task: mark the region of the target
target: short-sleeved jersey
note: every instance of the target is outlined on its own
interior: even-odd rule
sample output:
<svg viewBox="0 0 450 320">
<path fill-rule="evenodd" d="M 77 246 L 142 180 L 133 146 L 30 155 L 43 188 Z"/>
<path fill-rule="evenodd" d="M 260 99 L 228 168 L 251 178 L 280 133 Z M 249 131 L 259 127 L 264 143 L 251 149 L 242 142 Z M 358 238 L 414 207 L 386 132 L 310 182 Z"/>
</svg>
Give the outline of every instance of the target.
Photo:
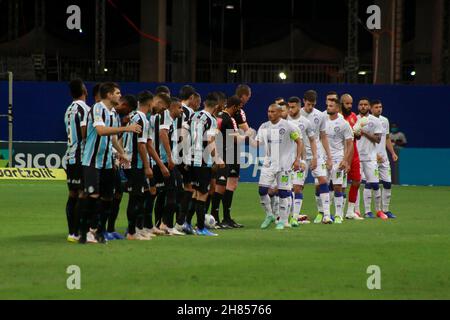
<svg viewBox="0 0 450 320">
<path fill-rule="evenodd" d="M 195 167 L 212 167 L 213 161 L 211 154 L 211 150 L 208 150 L 209 140 L 217 135 L 217 120 L 208 112 L 202 109 L 202 111 L 195 113 L 187 123 L 186 128 L 189 129 L 191 138 L 191 147 L 193 159 L 192 165 Z"/>
<path fill-rule="evenodd" d="M 114 110 L 110 110 L 101 102 L 95 105 L 90 111 L 88 117 L 86 144 L 82 159 L 83 166 L 91 166 L 97 169 L 112 169 L 112 136 L 99 136 L 97 133 L 96 127 L 102 126 L 107 127 L 118 127 L 117 118 L 117 114 Z"/>
<path fill-rule="evenodd" d="M 329 119 L 327 122 L 327 127 L 326 131 L 329 142 L 332 159 L 333 162 L 340 162 L 344 159 L 345 151 L 345 145 L 347 140 L 353 140 L 354 137 L 353 132 L 348 122 L 339 116 L 337 119 L 333 120 Z"/>
<path fill-rule="evenodd" d="M 291 118 L 289 115 L 288 120 L 289 121 L 297 127 L 298 127 L 300 131 L 302 134 L 303 142 L 306 153 L 305 159 L 303 160 L 311 160 L 313 157 L 313 155 L 310 142 L 310 138 L 315 138 L 315 132 L 311 122 L 304 117 L 300 115 L 297 119 Z"/>
<path fill-rule="evenodd" d="M 362 136 L 358 143 L 358 149 L 361 161 L 377 161 L 377 144 L 372 142 L 368 139 L 366 137 Z M 368 115 L 368 121 L 367 125 L 363 127 L 362 131 L 371 134 L 382 134 L 383 132 L 381 121 L 377 118 L 372 115 Z M 360 114 L 357 118 L 361 118 Z"/>
<path fill-rule="evenodd" d="M 296 155 L 296 144 L 293 142 L 299 138 L 302 139 L 301 133 L 299 129 L 288 121 L 283 119 L 281 119 L 278 123 L 274 124 L 270 121 L 263 124 L 259 129 L 256 139 L 260 144 L 264 144 L 265 148 L 264 166 L 269 167 L 277 171 L 288 171 L 292 169 L 294 159 Z"/>
<path fill-rule="evenodd" d="M 326 124 L 327 118 L 323 113 L 316 109 L 312 109 L 314 110 L 310 113 L 307 113 L 303 108 L 301 111 L 301 115 L 311 122 L 315 132 L 316 141 L 318 152 L 318 157 L 322 159 L 326 159 L 326 155 L 325 150 L 321 142 L 320 136 L 321 132 L 325 132 L 326 130 Z"/>
<path fill-rule="evenodd" d="M 352 112 L 349 116 L 345 117 L 344 115 L 344 118 L 349 124 L 352 129 L 356 124 L 358 120 L 358 118 L 356 114 Z M 355 138 L 353 144 L 354 148 L 353 157 L 353 161 L 359 161 L 359 154 L 357 145 L 357 141 Z"/>
<path fill-rule="evenodd" d="M 140 134 L 130 132 L 124 133 L 123 139 L 124 149 L 128 159 L 131 161 L 131 168 L 136 169 L 143 169 L 143 162 L 140 156 L 139 151 L 139 144 L 142 143 L 146 144 L 148 139 L 149 126 L 149 122 L 147 119 L 145 114 L 139 111 L 135 111 L 137 112 L 133 112 L 129 115 L 130 121 L 128 125 L 137 124 L 141 126 L 142 130 Z"/>
<path fill-rule="evenodd" d="M 377 154 L 386 159 L 388 158 L 387 153 L 386 145 L 387 137 L 390 133 L 390 127 L 389 120 L 385 117 L 380 115 L 379 119 L 381 123 L 382 127 L 381 142 L 377 146 Z"/>
<path fill-rule="evenodd" d="M 217 121 L 218 123 L 218 128 L 221 134 L 221 139 L 216 142 L 220 153 L 220 157 L 223 159 L 226 164 L 238 164 L 238 156 L 239 150 L 237 142 L 235 138 L 230 136 L 231 133 L 237 133 L 239 129 L 235 119 L 226 112 L 223 112 L 218 115 Z"/>
<path fill-rule="evenodd" d="M 155 119 L 155 123 L 158 122 L 157 129 L 155 125 L 155 131 L 154 136 L 159 135 L 160 130 L 168 130 L 170 149 L 173 157 L 174 142 L 176 144 L 176 140 L 174 141 L 175 122 L 176 120 L 171 117 L 169 110 L 165 110 L 164 113 L 156 115 Z M 163 163 L 168 163 L 169 158 L 164 147 L 163 143 L 159 140 L 159 155 Z M 156 149 L 156 143 L 155 146 Z"/>
<path fill-rule="evenodd" d="M 68 108 L 65 114 L 64 120 L 66 129 L 67 137 L 67 145 L 66 160 L 69 165 L 81 164 L 82 159 L 82 155 L 84 148 L 84 142 L 82 136 L 81 128 L 87 126 L 87 121 L 90 108 L 84 101 L 78 100 L 80 101 L 74 101 Z"/>
<path fill-rule="evenodd" d="M 189 165 L 190 165 L 191 161 L 191 155 L 189 151 L 190 139 L 188 130 L 186 130 L 186 124 L 195 112 L 188 105 L 182 104 L 183 111 L 182 116 L 174 120 L 174 133 L 172 137 L 173 141 L 173 148 L 172 153 L 175 164 L 179 165 L 183 163 Z"/>
</svg>

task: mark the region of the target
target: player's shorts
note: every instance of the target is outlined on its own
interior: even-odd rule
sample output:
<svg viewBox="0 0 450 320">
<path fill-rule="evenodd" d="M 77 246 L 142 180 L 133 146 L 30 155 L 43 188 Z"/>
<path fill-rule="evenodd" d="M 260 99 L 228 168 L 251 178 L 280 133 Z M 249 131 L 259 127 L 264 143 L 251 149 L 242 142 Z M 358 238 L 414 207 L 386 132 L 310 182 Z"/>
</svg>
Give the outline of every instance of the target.
<svg viewBox="0 0 450 320">
<path fill-rule="evenodd" d="M 216 180 L 216 183 L 221 186 L 226 186 L 228 178 L 240 178 L 240 165 L 236 165 L 235 164 L 231 165 L 227 165 L 223 168 L 218 168 L 216 172 L 213 175 Z"/>
<path fill-rule="evenodd" d="M 84 192 L 89 195 L 99 194 L 103 198 L 108 199 L 112 199 L 115 192 L 115 175 L 113 169 L 98 169 L 94 167 L 90 166 L 83 166 Z"/>
<path fill-rule="evenodd" d="M 210 189 L 210 185 L 212 177 L 212 168 L 208 167 L 192 167 L 192 185 L 194 189 L 202 194 L 206 194 L 208 193 Z"/>
<path fill-rule="evenodd" d="M 304 171 L 292 171 L 291 178 L 292 184 L 295 186 L 304 186 L 306 180 L 308 175 L 308 171 L 307 169 Z"/>
<path fill-rule="evenodd" d="M 65 170 L 67 175 L 67 182 L 69 190 L 70 191 L 74 191 L 79 192 L 77 191 L 83 190 L 83 168 L 80 164 L 77 164 L 73 165 L 67 165 L 67 169 Z"/>
<path fill-rule="evenodd" d="M 125 174 L 128 179 L 127 191 L 131 194 L 134 195 L 139 196 L 143 196 L 145 191 L 146 190 L 147 190 L 149 186 L 146 178 L 144 169 L 131 168 L 133 169 L 129 169 L 125 170 Z"/>
<path fill-rule="evenodd" d="M 385 161 L 381 163 L 378 163 L 379 177 L 381 182 L 382 181 L 392 183 L 391 171 L 391 167 L 389 159 Z"/>
<path fill-rule="evenodd" d="M 260 178 L 259 185 L 265 187 L 273 189 L 275 185 L 279 190 L 291 191 L 292 187 L 291 182 L 291 177 L 292 173 L 289 171 L 281 171 L 271 168 L 262 167 L 261 172 Z"/>
<path fill-rule="evenodd" d="M 361 171 L 361 164 L 359 158 L 354 158 L 351 164 L 351 166 L 350 170 L 348 174 L 348 180 L 353 181 L 360 181 L 362 180 Z"/>
<path fill-rule="evenodd" d="M 155 183 L 155 187 L 160 191 L 174 191 L 177 187 L 178 182 L 179 184 L 179 178 L 181 177 L 176 167 L 171 171 L 170 169 L 170 177 L 166 178 L 163 175 L 160 168 L 157 166 L 155 166 L 153 171 Z M 165 164 L 167 168 L 168 168 L 168 164 Z"/>
<path fill-rule="evenodd" d="M 228 178 L 240 178 L 240 174 L 241 166 L 238 164 L 229 164 L 228 166 L 227 164 L 228 172 Z"/>
<path fill-rule="evenodd" d="M 368 183 L 379 183 L 379 174 L 377 161 L 373 160 L 375 161 L 362 161 L 361 164 L 361 169 L 362 173 L 364 176 L 364 180 Z"/>
<path fill-rule="evenodd" d="M 293 185 L 304 186 L 305 182 L 308 177 L 309 172 L 311 167 L 311 164 L 312 160 L 307 160 L 306 163 L 305 170 L 303 173 L 299 172 L 294 172 L 292 178 L 292 183 Z M 324 160 L 319 158 L 317 161 L 317 167 L 316 169 L 311 171 L 312 176 L 317 180 L 320 177 L 326 177 L 328 176 L 328 172 L 325 161 Z"/>
<path fill-rule="evenodd" d="M 177 165 L 177 168 L 178 172 L 180 175 L 182 182 L 184 185 L 188 185 L 192 183 L 191 167 L 187 165 L 181 164 L 182 165 Z"/>
<path fill-rule="evenodd" d="M 344 170 L 339 169 L 339 164 L 341 163 L 333 163 L 333 167 L 329 175 L 329 181 L 333 183 L 333 185 L 343 185 L 345 180 L 347 180 L 347 176 Z"/>
</svg>

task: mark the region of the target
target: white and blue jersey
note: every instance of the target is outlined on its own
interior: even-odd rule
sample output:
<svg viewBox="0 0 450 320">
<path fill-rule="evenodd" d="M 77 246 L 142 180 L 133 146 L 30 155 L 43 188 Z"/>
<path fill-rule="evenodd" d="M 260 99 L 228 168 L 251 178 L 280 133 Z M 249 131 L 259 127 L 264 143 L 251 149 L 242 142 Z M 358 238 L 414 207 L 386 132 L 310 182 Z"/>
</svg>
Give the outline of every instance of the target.
<svg viewBox="0 0 450 320">
<path fill-rule="evenodd" d="M 67 144 L 66 159 L 68 165 L 72 165 L 81 164 L 82 157 L 84 146 L 83 138 L 82 137 L 81 128 L 87 126 L 87 120 L 90 109 L 84 101 L 79 100 L 73 102 L 68 108 L 65 114 L 64 120 L 66 129 L 67 137 Z"/>
<path fill-rule="evenodd" d="M 88 117 L 86 144 L 82 159 L 83 166 L 94 167 L 97 169 L 113 169 L 112 144 L 112 136 L 99 136 L 95 127 L 101 126 L 108 127 L 119 127 L 119 123 L 117 121 L 117 114 L 114 110 L 110 110 L 101 102 L 95 105 L 91 110 Z"/>
<path fill-rule="evenodd" d="M 154 132 L 155 140 L 158 135 L 158 139 L 157 144 L 155 141 L 155 148 L 157 151 L 159 156 L 163 163 L 168 163 L 168 156 L 165 149 L 163 144 L 159 140 L 159 134 L 160 130 L 168 130 L 170 148 L 171 152 L 173 150 L 174 142 L 173 140 L 175 128 L 175 120 L 170 115 L 170 110 L 165 110 L 163 114 L 158 114 L 155 118 L 155 128 Z"/>
<path fill-rule="evenodd" d="M 140 134 L 129 132 L 125 133 L 123 137 L 123 141 L 125 152 L 127 156 L 131 161 L 131 168 L 136 169 L 143 169 L 143 162 L 140 156 L 138 147 L 140 143 L 146 144 L 148 139 L 149 126 L 149 122 L 147 119 L 145 114 L 139 111 L 135 111 L 137 112 L 133 112 L 129 115 L 130 121 L 128 125 L 137 124 L 141 126 L 142 130 Z"/>
<path fill-rule="evenodd" d="M 207 150 L 209 144 L 208 141 L 209 140 L 217 135 L 217 120 L 208 112 L 203 110 L 194 114 L 189 122 L 187 126 L 189 128 L 191 137 L 191 147 L 193 155 L 193 167 L 212 167 L 213 163 L 210 150 Z"/>
</svg>

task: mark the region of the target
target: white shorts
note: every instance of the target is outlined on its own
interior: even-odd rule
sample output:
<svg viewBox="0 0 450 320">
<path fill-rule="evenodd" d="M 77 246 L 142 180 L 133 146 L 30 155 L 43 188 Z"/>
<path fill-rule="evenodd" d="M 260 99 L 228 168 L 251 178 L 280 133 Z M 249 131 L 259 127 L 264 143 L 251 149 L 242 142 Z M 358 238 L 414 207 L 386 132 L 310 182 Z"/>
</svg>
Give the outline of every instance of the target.
<svg viewBox="0 0 450 320">
<path fill-rule="evenodd" d="M 389 160 L 387 160 L 383 162 L 378 164 L 379 177 L 380 181 L 382 181 L 390 183 L 392 182 L 391 173 L 391 166 Z"/>
<path fill-rule="evenodd" d="M 362 161 L 361 164 L 361 168 L 362 176 L 366 182 L 367 183 L 379 183 L 379 174 L 377 161 Z"/>
<path fill-rule="evenodd" d="M 304 186 L 306 180 L 311 167 L 311 160 L 307 160 L 306 162 L 305 171 L 303 172 L 299 171 L 293 172 L 292 179 L 292 183 L 293 185 Z M 328 177 L 326 164 L 322 159 L 318 159 L 317 163 L 317 167 L 316 169 L 311 171 L 312 176 L 317 180 L 320 177 Z"/>
<path fill-rule="evenodd" d="M 284 190 L 289 191 L 292 189 L 291 182 L 291 171 L 281 171 L 263 167 L 261 170 L 260 180 L 259 181 L 259 185 L 264 187 L 271 188 L 277 187 L 280 190 Z"/>
<path fill-rule="evenodd" d="M 345 170 L 340 170 L 339 168 L 339 164 L 341 163 L 333 163 L 333 167 L 328 177 L 329 181 L 333 183 L 333 185 L 343 185 L 345 180 L 347 180 L 347 176 L 345 172 Z"/>
</svg>

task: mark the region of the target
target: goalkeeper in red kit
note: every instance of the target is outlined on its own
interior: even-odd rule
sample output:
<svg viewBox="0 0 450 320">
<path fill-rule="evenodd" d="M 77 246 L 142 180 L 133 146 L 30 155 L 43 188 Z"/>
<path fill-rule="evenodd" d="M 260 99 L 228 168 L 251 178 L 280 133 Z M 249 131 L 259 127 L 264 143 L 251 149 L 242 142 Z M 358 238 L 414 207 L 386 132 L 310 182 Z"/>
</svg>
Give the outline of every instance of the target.
<svg viewBox="0 0 450 320">
<path fill-rule="evenodd" d="M 360 160 L 358 151 L 357 146 L 357 141 L 360 137 L 355 135 L 354 144 L 354 152 L 351 165 L 350 170 L 348 174 L 348 180 L 352 182 L 348 198 L 348 208 L 346 216 L 347 219 L 361 220 L 362 218 L 355 211 L 359 188 L 361 183 L 361 179 Z M 350 125 L 353 128 L 358 121 L 357 115 L 352 112 L 353 98 L 349 94 L 345 94 L 341 97 L 342 113 L 345 119 Z"/>
</svg>

